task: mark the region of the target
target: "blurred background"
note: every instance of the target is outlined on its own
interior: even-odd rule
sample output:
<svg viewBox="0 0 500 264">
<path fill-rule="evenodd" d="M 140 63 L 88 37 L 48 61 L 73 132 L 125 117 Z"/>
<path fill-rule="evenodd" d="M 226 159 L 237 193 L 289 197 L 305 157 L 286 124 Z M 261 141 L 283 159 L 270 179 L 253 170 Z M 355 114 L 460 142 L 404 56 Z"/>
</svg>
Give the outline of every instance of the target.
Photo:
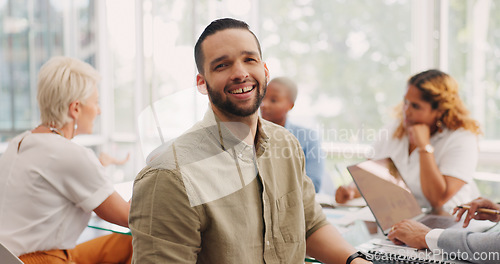
<svg viewBox="0 0 500 264">
<path fill-rule="evenodd" d="M 480 138 L 480 159 L 476 177 L 483 194 L 499 200 L 500 158 L 500 2 L 491 0 L 208 0 L 0 0 L 0 156 L 11 137 L 40 124 L 36 96 L 37 73 L 41 65 L 54 55 L 65 55 L 79 58 L 95 66 L 103 76 L 100 86 L 101 115 L 93 135 L 80 136 L 74 140 L 94 149 L 98 153 L 102 151 L 121 159 L 130 153 L 132 159 L 124 165 L 108 167 L 110 175 L 116 183 L 132 180 L 145 164 L 145 158 L 157 145 L 174 137 L 202 116 L 206 108 L 206 100 L 194 91 L 196 71 L 193 55 L 194 43 L 206 25 L 218 17 L 233 17 L 246 21 L 259 38 L 271 77 L 287 75 L 298 83 L 299 93 L 295 108 L 289 113 L 292 121 L 320 132 L 327 157 L 327 172 L 333 186 L 350 181 L 344 166 L 365 158 L 380 128 L 391 121 L 393 109 L 401 101 L 405 91 L 407 78 L 422 70 L 437 68 L 449 73 L 459 82 L 462 96 L 472 114 L 481 124 L 484 134 Z"/>
</svg>

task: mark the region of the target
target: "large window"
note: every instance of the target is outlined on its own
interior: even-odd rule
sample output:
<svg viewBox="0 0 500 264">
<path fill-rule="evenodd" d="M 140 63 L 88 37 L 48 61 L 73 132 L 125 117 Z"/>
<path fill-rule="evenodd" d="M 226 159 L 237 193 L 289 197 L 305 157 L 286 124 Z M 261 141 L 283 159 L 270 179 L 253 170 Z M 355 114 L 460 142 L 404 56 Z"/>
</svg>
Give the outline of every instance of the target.
<svg viewBox="0 0 500 264">
<path fill-rule="evenodd" d="M 405 82 L 411 72 L 411 60 L 412 46 L 410 1 L 380 1 L 358 0 L 356 1 L 271 1 L 260 8 L 260 34 L 264 55 L 272 76 L 289 76 L 298 83 L 299 91 L 297 102 L 290 115 L 294 121 L 317 129 L 322 133 L 325 142 L 349 143 L 370 143 L 369 132 L 390 121 L 390 111 L 402 98 L 405 91 Z"/>
<path fill-rule="evenodd" d="M 0 2 L 0 16 L 2 20 L 0 28 L 0 142 L 4 142 L 15 135 L 25 130 L 30 129 L 39 124 L 39 115 L 36 100 L 36 91 L 37 73 L 42 64 L 47 61 L 50 57 L 58 55 L 66 55 L 76 57 L 95 65 L 96 50 L 94 1 L 49 1 L 45 0 L 33 1 L 6 0 Z"/>
<path fill-rule="evenodd" d="M 137 154 L 144 149 L 138 144 L 138 131 L 130 128 L 138 124 L 130 115 L 137 117 L 142 110 L 156 100 L 170 96 L 182 90 L 193 88 L 196 73 L 193 57 L 194 42 L 204 27 L 215 18 L 228 16 L 246 20 L 260 39 L 265 60 L 273 76 L 288 75 L 298 82 L 300 90 L 296 107 L 290 114 L 292 120 L 320 131 L 330 156 L 329 171 L 336 174 L 335 164 L 347 159 L 360 158 L 366 149 L 361 144 L 369 144 L 374 138 L 375 131 L 392 120 L 391 112 L 404 96 L 406 79 L 416 72 L 430 68 L 440 68 L 451 73 L 460 83 L 465 101 L 473 114 L 481 123 L 485 132 L 484 140 L 494 140 L 500 137 L 497 131 L 495 95 L 498 78 L 495 69 L 498 54 L 494 30 L 499 17 L 494 1 L 482 0 L 460 1 L 360 0 L 352 1 L 284 0 L 260 1 L 207 0 L 201 1 L 161 0 L 129 1 L 106 0 L 110 37 L 111 51 L 113 55 L 115 128 L 111 130 L 118 145 L 135 144 L 136 158 L 142 160 L 147 153 Z M 183 119 L 190 118 L 191 114 L 172 108 L 168 115 Z M 489 47 L 482 62 L 472 52 L 483 46 Z M 487 157 L 479 168 L 495 172 L 500 169 L 489 166 Z M 113 13 L 117 6 L 130 6 L 130 13 Z M 471 85 L 472 81 L 488 84 L 491 88 L 476 91 L 478 85 Z M 482 67 L 488 70 L 482 75 L 476 72 Z M 496 157 L 496 149 L 487 149 L 489 153 Z M 170 130 L 176 130 L 173 122 Z M 142 166 L 139 161 L 136 170 Z"/>
<path fill-rule="evenodd" d="M 132 161 L 123 166 L 111 169 L 115 181 L 131 180 L 144 165 L 144 158 L 152 148 L 144 148 L 140 138 L 158 133 L 141 123 L 140 114 L 157 100 L 170 98 L 161 110 L 167 113 L 153 117 L 169 123 L 169 130 L 162 132 L 166 140 L 178 133 L 179 122 L 190 123 L 199 118 L 198 110 L 206 108 L 206 102 L 200 103 L 195 95 L 181 92 L 194 89 L 196 72 L 193 56 L 194 43 L 205 26 L 217 17 L 234 17 L 247 21 L 259 38 L 272 77 L 285 75 L 293 78 L 299 85 L 298 101 L 290 114 L 291 120 L 321 132 L 329 158 L 328 171 L 335 175 L 338 162 L 362 157 L 367 145 L 373 141 L 376 131 L 391 120 L 391 112 L 404 96 L 406 79 L 416 72 L 431 68 L 439 68 L 449 73 L 459 81 L 465 102 L 475 118 L 481 122 L 484 133 L 482 138 L 480 170 L 499 173 L 500 169 L 494 161 L 499 159 L 500 123 L 497 104 L 500 99 L 500 35 L 497 29 L 500 25 L 500 7 L 496 1 L 488 0 L 415 0 L 295 0 L 136 0 L 22 1 L 0 0 L 0 12 L 3 22 L 0 26 L 0 140 L 5 141 L 14 135 L 37 124 L 38 116 L 35 97 L 36 73 L 43 62 L 53 55 L 67 55 L 79 57 L 95 65 L 104 76 L 101 86 L 102 115 L 98 127 L 99 140 L 90 143 L 119 158 L 131 153 Z M 191 105 L 199 109 L 189 113 Z"/>
<path fill-rule="evenodd" d="M 123 156 L 129 151 L 135 161 L 115 170 L 115 179 L 121 178 L 131 180 L 144 165 L 146 157 L 153 149 L 161 144 L 160 138 L 164 142 L 180 134 L 202 116 L 207 106 L 207 102 L 199 99 L 195 92 L 196 73 L 193 47 L 198 36 L 207 24 L 218 17 L 236 15 L 252 24 L 252 28 L 258 28 L 258 23 L 253 23 L 258 1 L 229 1 L 207 0 L 196 1 L 176 0 L 165 1 L 161 0 L 127 1 L 119 0 L 107 0 L 105 5 L 107 18 L 108 42 L 107 58 L 110 63 L 110 82 L 113 91 L 109 96 L 114 98 L 114 105 L 106 107 L 103 111 L 113 112 L 113 121 L 108 123 L 111 140 L 107 148 L 118 156 Z M 151 105 L 158 100 L 163 100 L 154 105 L 154 114 L 146 111 L 147 115 L 141 115 L 144 109 L 149 110 Z M 156 120 L 163 125 L 161 132 L 157 132 Z M 119 9 L 121 12 L 112 12 Z"/>
<path fill-rule="evenodd" d="M 462 90 L 462 95 L 473 116 L 481 123 L 481 127 L 484 133 L 482 137 L 480 161 L 478 170 L 499 173 L 500 169 L 498 165 L 498 154 L 500 150 L 500 121 L 499 116 L 500 82 L 500 35 L 498 29 L 500 25 L 500 4 L 496 1 L 484 0 L 468 1 L 450 0 L 448 6 L 441 7 L 441 13 L 449 18 L 443 22 L 447 29 L 447 45 L 442 49 L 446 55 L 442 64 L 446 66 L 448 71 L 458 80 Z"/>
<path fill-rule="evenodd" d="M 449 8 L 449 42 L 448 63 L 450 73 L 458 79 L 464 91 L 465 99 L 473 114 L 481 123 L 484 133 L 484 138 L 490 140 L 500 140 L 500 117 L 499 113 L 500 99 L 500 33 L 498 29 L 500 25 L 500 2 L 487 0 L 479 1 L 467 1 L 451 0 Z"/>
</svg>

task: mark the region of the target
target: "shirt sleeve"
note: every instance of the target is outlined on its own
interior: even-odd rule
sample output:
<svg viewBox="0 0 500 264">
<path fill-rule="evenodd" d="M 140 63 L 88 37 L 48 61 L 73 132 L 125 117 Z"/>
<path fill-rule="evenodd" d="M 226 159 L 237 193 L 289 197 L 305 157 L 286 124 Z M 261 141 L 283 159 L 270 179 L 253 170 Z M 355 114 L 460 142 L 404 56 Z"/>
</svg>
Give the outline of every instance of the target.
<svg viewBox="0 0 500 264">
<path fill-rule="evenodd" d="M 439 251 L 438 242 L 439 237 L 444 230 L 445 229 L 433 229 L 427 233 L 425 237 L 425 240 L 428 247 L 432 252 Z"/>
<path fill-rule="evenodd" d="M 473 180 L 473 176 L 477 165 L 478 153 L 478 148 L 477 139 L 475 135 L 468 131 L 460 130 L 452 132 L 446 144 L 446 148 L 442 153 L 437 161 L 440 172 L 444 175 L 448 176 L 455 177 L 469 183 Z"/>
<path fill-rule="evenodd" d="M 443 249 L 444 253 L 446 253 L 450 256 L 454 255 L 455 256 L 459 255 L 462 258 L 471 262 L 476 263 L 496 264 L 500 262 L 500 247 L 497 246 L 500 244 L 500 232 L 488 232 L 484 233 L 470 232 L 465 230 L 447 229 L 442 232 L 439 238 L 438 243 L 439 248 Z"/>
<path fill-rule="evenodd" d="M 129 220 L 129 225 L 133 238 L 133 263 L 196 263 L 198 254 L 201 249 L 201 230 L 200 212 L 197 208 L 190 205 L 182 180 L 175 171 L 158 169 L 150 169 L 140 173 L 135 180 Z"/>
<path fill-rule="evenodd" d="M 315 197 L 315 191 L 313 183 L 311 179 L 306 176 L 305 169 L 305 159 L 303 155 L 299 155 L 302 164 L 302 193 L 303 197 L 304 211 L 306 227 L 306 239 L 317 230 L 323 226 L 329 224 L 324 214 L 320 205 L 316 202 Z"/>
</svg>

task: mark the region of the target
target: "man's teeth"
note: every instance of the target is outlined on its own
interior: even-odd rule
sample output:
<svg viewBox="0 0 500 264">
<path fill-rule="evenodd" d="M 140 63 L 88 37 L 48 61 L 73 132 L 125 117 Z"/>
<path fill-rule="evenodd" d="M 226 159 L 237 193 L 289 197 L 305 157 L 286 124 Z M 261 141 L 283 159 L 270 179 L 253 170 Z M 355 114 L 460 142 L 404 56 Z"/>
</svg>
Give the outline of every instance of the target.
<svg viewBox="0 0 500 264">
<path fill-rule="evenodd" d="M 251 91 L 253 88 L 253 86 L 248 86 L 246 87 L 237 89 L 230 91 L 230 93 L 235 94 L 240 94 L 242 93 Z"/>
</svg>

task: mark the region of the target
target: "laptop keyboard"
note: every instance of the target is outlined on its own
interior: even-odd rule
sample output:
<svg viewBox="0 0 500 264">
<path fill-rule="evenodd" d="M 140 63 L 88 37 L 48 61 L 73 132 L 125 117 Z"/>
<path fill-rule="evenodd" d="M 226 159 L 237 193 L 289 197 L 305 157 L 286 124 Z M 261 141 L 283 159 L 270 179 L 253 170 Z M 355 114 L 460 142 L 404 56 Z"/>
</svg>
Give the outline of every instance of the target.
<svg viewBox="0 0 500 264">
<path fill-rule="evenodd" d="M 418 264 L 422 263 L 429 264 L 451 264 L 455 262 L 445 260 L 431 259 L 423 257 L 413 256 L 409 256 L 402 254 L 382 252 L 374 250 L 368 250 L 367 255 L 371 261 L 375 264 L 388 264 L 401 263 Z"/>
</svg>

